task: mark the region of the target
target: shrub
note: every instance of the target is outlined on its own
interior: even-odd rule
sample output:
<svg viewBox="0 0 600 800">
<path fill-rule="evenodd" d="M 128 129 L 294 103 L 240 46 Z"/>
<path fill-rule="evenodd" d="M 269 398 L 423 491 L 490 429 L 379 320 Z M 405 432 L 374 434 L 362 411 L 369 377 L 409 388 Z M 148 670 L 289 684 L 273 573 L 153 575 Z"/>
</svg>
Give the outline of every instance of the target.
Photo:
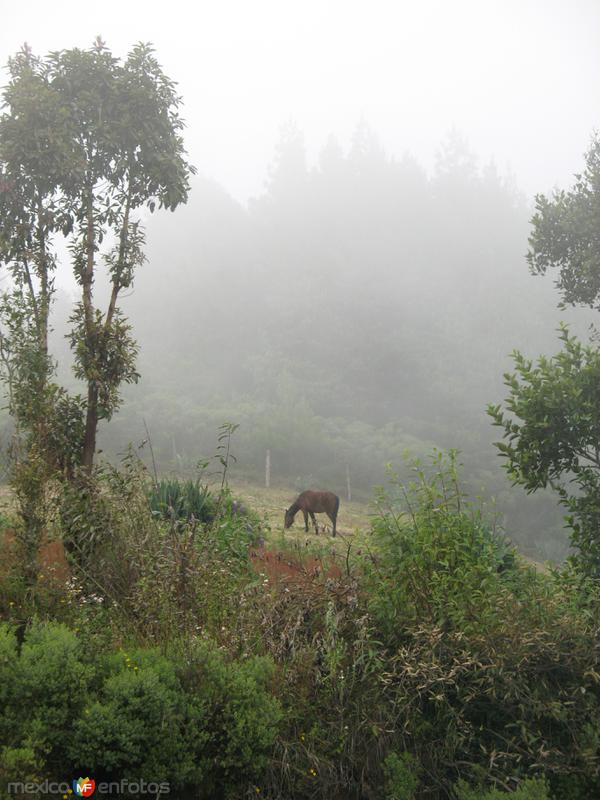
<svg viewBox="0 0 600 800">
<path fill-rule="evenodd" d="M 17 642 L 14 630 L 6 624 L 0 624 L 0 709 L 7 709 L 13 701 L 13 695 L 18 668 Z M 0 713 L 0 742 L 6 742 L 10 740 L 15 725 L 17 721 L 5 713 Z"/>
<path fill-rule="evenodd" d="M 36 623 L 27 633 L 19 656 L 15 634 L 6 626 L 0 627 L 0 698 L 3 702 L 0 721 L 3 747 L 0 751 L 0 777 L 8 779 L 64 780 L 65 774 L 92 773 L 96 781 L 144 779 L 149 782 L 169 782 L 172 788 L 199 797 L 238 797 L 265 768 L 282 718 L 279 703 L 270 695 L 269 684 L 274 669 L 266 658 L 252 658 L 242 662 L 225 660 L 224 654 L 209 642 L 197 642 L 188 654 L 184 666 L 153 649 L 112 652 L 106 655 L 85 651 L 82 640 L 62 625 Z"/>
<path fill-rule="evenodd" d="M 202 767 L 196 767 L 196 758 L 207 738 L 202 719 L 195 713 L 197 705 L 188 701 L 177 677 L 175 665 L 166 658 L 153 651 L 136 651 L 129 656 L 125 654 L 110 659 L 109 673 L 98 695 L 88 703 L 82 714 L 75 722 L 69 750 L 69 759 L 76 772 L 87 769 L 92 771 L 97 780 L 133 780 L 140 777 L 153 782 L 172 781 L 176 787 L 203 779 Z"/>
<path fill-rule="evenodd" d="M 75 727 L 70 756 L 77 769 L 87 767 L 104 780 L 133 779 L 140 776 L 155 782 L 168 781 L 177 789 L 202 784 L 202 797 L 217 796 L 218 791 L 231 792 L 244 786 L 264 769 L 276 734 L 280 718 L 279 704 L 269 694 L 267 684 L 273 670 L 267 659 L 250 659 L 245 662 L 226 662 L 222 654 L 207 642 L 198 642 L 188 656 L 188 663 L 182 675 L 172 661 L 152 650 L 139 650 L 110 657 L 110 672 L 97 699 L 89 705 Z"/>
<path fill-rule="evenodd" d="M 459 783 L 456 789 L 457 800 L 550 800 L 547 783 L 542 779 L 533 778 L 524 781 L 512 792 L 508 793 L 499 789 L 478 789 L 470 788 L 463 782 Z"/>
<path fill-rule="evenodd" d="M 82 586 L 91 587 L 96 598 L 106 607 L 110 607 L 113 627 L 145 643 L 163 644 L 183 636 L 190 635 L 200 628 L 216 631 L 222 624 L 222 617 L 228 613 L 228 603 L 239 595 L 239 586 L 246 578 L 250 569 L 248 547 L 260 533 L 260 525 L 255 515 L 243 509 L 224 491 L 218 502 L 209 498 L 215 509 L 215 516 L 211 523 L 183 519 L 167 522 L 151 512 L 148 500 L 148 473 L 135 456 L 129 452 L 118 468 L 103 463 L 95 472 L 92 489 L 79 505 L 76 497 L 68 507 L 76 511 L 77 535 L 68 537 L 71 542 L 85 541 L 85 558 L 80 547 L 75 566 L 75 577 Z M 86 599 L 80 591 L 79 618 L 86 607 L 82 602 Z M 88 613 L 85 624 L 95 626 Z M 94 518 L 95 509 L 102 509 Z"/>
<path fill-rule="evenodd" d="M 504 558 L 481 512 L 464 504 L 453 463 L 437 457 L 432 475 L 417 467 L 417 481 L 410 487 L 395 486 L 396 496 L 380 496 L 382 513 L 374 528 L 375 552 L 368 570 L 369 604 L 386 648 L 385 679 L 388 690 L 395 688 L 396 724 L 423 766 L 423 780 L 431 782 L 430 788 L 456 782 L 461 776 L 473 782 L 483 768 L 486 783 L 503 785 L 509 777 L 546 775 L 551 783 L 561 775 L 570 780 L 595 781 L 600 750 L 599 710 L 600 704 L 600 633 L 595 619 L 580 610 L 582 590 L 557 576 L 546 576 Z"/>
<path fill-rule="evenodd" d="M 18 661 L 13 636 L 4 627 L 2 637 L 2 664 L 5 703 L 1 724 L 6 733 L 7 748 L 3 753 L 3 767 L 5 771 L 13 764 L 18 764 L 25 752 L 32 763 L 43 763 L 49 772 L 56 773 L 64 766 L 69 732 L 85 706 L 95 671 L 87 659 L 82 642 L 65 625 L 35 623 L 28 629 Z"/>
<path fill-rule="evenodd" d="M 496 601 L 496 593 L 510 584 L 516 568 L 516 554 L 505 539 L 495 533 L 480 509 L 467 501 L 462 494 L 453 454 L 446 460 L 442 454 L 435 454 L 432 475 L 427 474 L 418 462 L 412 466 L 417 480 L 407 486 L 401 484 L 395 474 L 391 473 L 391 492 L 379 489 L 377 499 L 379 513 L 373 523 L 372 534 L 376 555 L 369 565 L 370 607 L 390 643 L 394 643 L 406 624 L 424 622 L 462 630 L 479 629 L 484 609 L 489 612 Z"/>
<path fill-rule="evenodd" d="M 418 772 L 413 758 L 407 753 L 398 754 L 391 752 L 386 758 L 384 762 L 385 790 L 385 796 L 386 800 L 414 800 L 416 791 L 419 783 Z"/>
<path fill-rule="evenodd" d="M 207 796 L 211 796 L 210 785 L 215 795 L 219 787 L 233 787 L 258 778 L 267 765 L 282 716 L 279 702 L 270 695 L 268 685 L 273 675 L 273 665 L 268 659 L 257 657 L 241 661 L 226 662 L 220 653 L 205 642 L 197 641 L 189 656 L 189 662 L 184 674 L 184 682 L 189 692 L 199 699 L 207 717 L 206 728 L 210 736 L 203 755 L 212 766 L 206 785 Z"/>
</svg>

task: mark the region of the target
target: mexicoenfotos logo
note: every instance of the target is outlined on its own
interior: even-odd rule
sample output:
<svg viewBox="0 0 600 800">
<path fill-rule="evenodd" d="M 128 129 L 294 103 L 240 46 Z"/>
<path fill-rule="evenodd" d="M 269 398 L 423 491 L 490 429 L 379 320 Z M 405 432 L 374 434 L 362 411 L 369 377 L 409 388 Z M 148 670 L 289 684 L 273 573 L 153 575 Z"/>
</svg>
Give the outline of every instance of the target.
<svg viewBox="0 0 600 800">
<path fill-rule="evenodd" d="M 163 795 L 168 795 L 171 790 L 169 782 L 148 782 L 144 779 L 123 779 L 119 781 L 103 782 L 96 784 L 95 780 L 88 777 L 71 780 L 72 790 L 67 781 L 59 782 L 46 780 L 42 783 L 24 782 L 9 782 L 6 787 L 9 795 L 15 794 L 20 796 L 24 794 L 43 795 L 61 795 L 66 800 L 70 794 L 76 797 L 91 797 L 96 791 L 96 796 L 113 795 L 152 795 L 155 799 Z"/>
<path fill-rule="evenodd" d="M 77 781 L 75 778 L 72 782 L 73 790 L 76 796 L 83 797 L 91 797 L 95 790 L 95 781 L 89 777 L 85 778 L 80 777 Z"/>
</svg>

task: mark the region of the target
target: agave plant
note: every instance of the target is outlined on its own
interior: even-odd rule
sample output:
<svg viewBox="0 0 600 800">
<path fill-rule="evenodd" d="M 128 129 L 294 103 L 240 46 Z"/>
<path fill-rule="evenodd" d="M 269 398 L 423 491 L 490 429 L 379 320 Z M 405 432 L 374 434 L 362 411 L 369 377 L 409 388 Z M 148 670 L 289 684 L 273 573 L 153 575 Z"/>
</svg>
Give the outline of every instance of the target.
<svg viewBox="0 0 600 800">
<path fill-rule="evenodd" d="M 207 486 L 203 486 L 199 480 L 182 482 L 176 479 L 164 479 L 152 486 L 149 495 L 149 501 L 153 513 L 165 519 L 188 521 L 194 519 L 204 523 L 212 522 L 215 514 L 215 501 Z"/>
</svg>

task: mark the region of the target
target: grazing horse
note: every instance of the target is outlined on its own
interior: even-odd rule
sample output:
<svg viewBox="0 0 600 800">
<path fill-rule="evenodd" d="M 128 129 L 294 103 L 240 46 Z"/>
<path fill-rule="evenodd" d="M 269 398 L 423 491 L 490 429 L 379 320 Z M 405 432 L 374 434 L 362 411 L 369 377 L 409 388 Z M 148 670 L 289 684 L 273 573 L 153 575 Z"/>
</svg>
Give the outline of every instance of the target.
<svg viewBox="0 0 600 800">
<path fill-rule="evenodd" d="M 310 515 L 315 528 L 316 533 L 318 534 L 318 528 L 314 513 L 326 513 L 333 524 L 333 536 L 336 536 L 336 522 L 340 501 L 338 496 L 331 492 L 327 491 L 320 491 L 308 490 L 301 493 L 296 500 L 285 512 L 284 524 L 286 529 L 290 528 L 298 511 L 302 511 L 304 517 L 305 527 L 305 531 L 308 532 L 308 516 Z"/>
</svg>

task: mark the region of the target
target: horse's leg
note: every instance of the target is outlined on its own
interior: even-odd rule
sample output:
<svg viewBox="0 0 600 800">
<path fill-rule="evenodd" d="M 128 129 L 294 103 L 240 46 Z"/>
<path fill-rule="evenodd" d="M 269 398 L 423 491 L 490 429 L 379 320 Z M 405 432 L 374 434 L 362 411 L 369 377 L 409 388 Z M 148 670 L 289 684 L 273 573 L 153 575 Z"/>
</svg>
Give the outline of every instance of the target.
<svg viewBox="0 0 600 800">
<path fill-rule="evenodd" d="M 302 509 L 303 514 L 304 518 L 305 526 L 305 532 L 307 532 L 307 534 L 309 529 L 308 524 L 308 514 L 306 510 Z"/>
<path fill-rule="evenodd" d="M 318 534 L 318 527 L 317 522 L 314 513 L 315 512 L 309 511 L 310 516 L 314 525 L 316 534 Z"/>
<path fill-rule="evenodd" d="M 337 512 L 332 513 L 328 512 L 326 512 L 333 524 L 333 529 L 332 536 L 336 537 L 336 528 Z"/>
</svg>

